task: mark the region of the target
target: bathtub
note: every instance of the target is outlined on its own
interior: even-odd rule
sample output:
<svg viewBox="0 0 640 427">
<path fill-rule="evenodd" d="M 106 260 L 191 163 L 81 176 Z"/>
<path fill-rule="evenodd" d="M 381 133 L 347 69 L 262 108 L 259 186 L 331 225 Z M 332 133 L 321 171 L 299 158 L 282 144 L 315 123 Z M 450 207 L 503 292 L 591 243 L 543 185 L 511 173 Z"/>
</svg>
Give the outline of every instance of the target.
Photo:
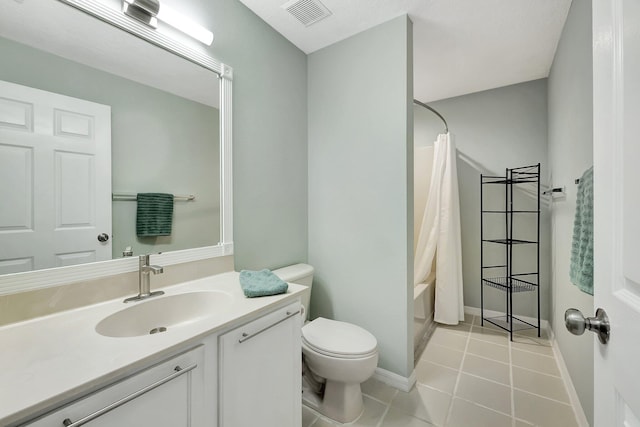
<svg viewBox="0 0 640 427">
<path fill-rule="evenodd" d="M 432 272 L 423 283 L 417 284 L 414 288 L 414 350 L 418 349 L 433 323 L 433 319 L 435 292 L 436 273 Z"/>
</svg>

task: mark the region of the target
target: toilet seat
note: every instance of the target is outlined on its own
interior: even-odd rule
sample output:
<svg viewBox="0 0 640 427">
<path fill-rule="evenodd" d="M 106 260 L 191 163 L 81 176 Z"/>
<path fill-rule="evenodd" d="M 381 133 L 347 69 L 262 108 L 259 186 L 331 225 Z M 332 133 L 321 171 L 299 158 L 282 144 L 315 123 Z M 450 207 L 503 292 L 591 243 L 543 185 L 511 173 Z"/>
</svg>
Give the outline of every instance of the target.
<svg viewBox="0 0 640 427">
<path fill-rule="evenodd" d="M 360 327 L 349 323 L 319 317 L 305 325 L 302 329 L 302 340 L 304 344 L 317 353 L 336 358 L 351 359 L 367 357 L 377 353 L 377 340 L 371 333 Z"/>
</svg>

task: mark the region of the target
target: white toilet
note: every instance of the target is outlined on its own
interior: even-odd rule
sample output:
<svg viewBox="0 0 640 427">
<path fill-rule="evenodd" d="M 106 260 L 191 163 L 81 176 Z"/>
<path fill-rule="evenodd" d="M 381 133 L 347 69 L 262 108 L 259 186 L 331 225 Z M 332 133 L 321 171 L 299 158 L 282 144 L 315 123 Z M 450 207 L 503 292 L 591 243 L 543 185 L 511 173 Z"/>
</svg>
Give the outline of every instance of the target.
<svg viewBox="0 0 640 427">
<path fill-rule="evenodd" d="M 354 421 L 362 413 L 363 403 L 360 385 L 373 375 L 378 361 L 377 340 L 373 335 L 361 327 L 348 323 L 319 317 L 312 321 L 306 322 L 302 328 L 302 352 L 304 357 L 303 400 L 306 404 L 329 418 L 344 423 Z M 288 282 L 307 286 L 308 290 L 302 295 L 302 305 L 308 311 L 314 270 L 312 266 L 305 264 L 297 264 L 273 271 L 279 277 Z M 309 317 L 306 311 L 305 320 Z"/>
</svg>

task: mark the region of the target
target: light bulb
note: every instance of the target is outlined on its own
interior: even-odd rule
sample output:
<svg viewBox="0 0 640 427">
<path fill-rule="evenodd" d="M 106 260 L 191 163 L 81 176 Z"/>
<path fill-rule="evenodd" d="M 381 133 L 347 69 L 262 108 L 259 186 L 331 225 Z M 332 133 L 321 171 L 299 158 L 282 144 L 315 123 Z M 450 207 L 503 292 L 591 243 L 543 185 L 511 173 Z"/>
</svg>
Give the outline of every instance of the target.
<svg viewBox="0 0 640 427">
<path fill-rule="evenodd" d="M 179 13 L 169 8 L 162 3 L 156 18 L 192 37 L 208 46 L 212 44 L 214 37 L 212 32 L 188 19 Z"/>
</svg>

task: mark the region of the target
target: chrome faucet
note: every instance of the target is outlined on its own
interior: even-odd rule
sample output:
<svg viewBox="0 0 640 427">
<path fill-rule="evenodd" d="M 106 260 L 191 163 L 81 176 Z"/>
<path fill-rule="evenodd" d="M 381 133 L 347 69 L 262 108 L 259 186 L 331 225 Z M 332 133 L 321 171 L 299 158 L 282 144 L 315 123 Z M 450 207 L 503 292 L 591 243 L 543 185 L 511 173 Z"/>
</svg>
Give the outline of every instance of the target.
<svg viewBox="0 0 640 427">
<path fill-rule="evenodd" d="M 150 255 L 139 255 L 139 295 L 125 299 L 124 302 L 138 301 L 155 296 L 164 295 L 163 291 L 150 292 L 150 274 L 163 274 L 163 267 L 155 265 L 150 265 Z"/>
</svg>

